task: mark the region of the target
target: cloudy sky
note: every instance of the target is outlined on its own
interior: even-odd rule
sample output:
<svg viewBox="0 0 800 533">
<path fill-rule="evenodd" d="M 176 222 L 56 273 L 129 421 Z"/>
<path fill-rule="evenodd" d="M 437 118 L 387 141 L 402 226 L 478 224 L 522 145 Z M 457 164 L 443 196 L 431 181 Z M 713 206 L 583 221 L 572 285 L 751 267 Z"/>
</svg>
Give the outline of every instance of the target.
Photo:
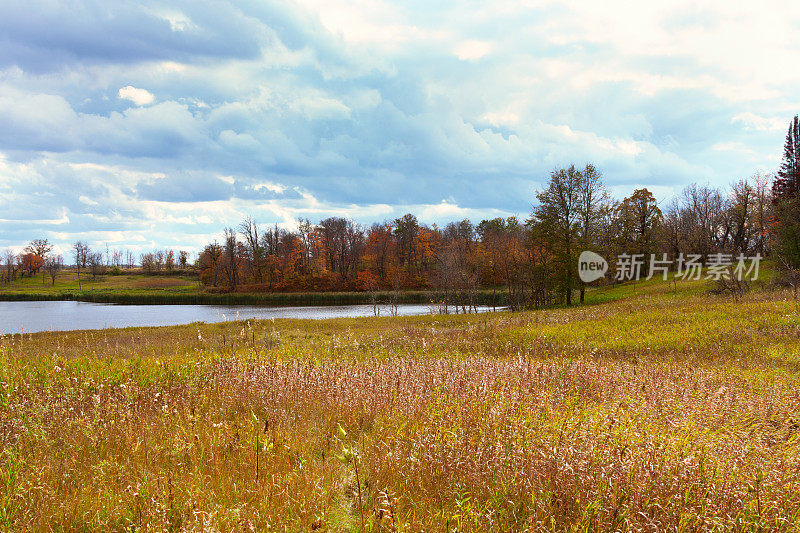
<svg viewBox="0 0 800 533">
<path fill-rule="evenodd" d="M 664 200 L 692 181 L 723 185 L 761 170 L 776 169 L 788 121 L 800 110 L 800 3 L 793 0 L 751 2 L 663 0 L 636 2 L 621 0 L 427 2 L 366 0 L 118 1 L 3 0 L 0 4 L 0 250 L 44 236 L 64 246 L 80 237 L 94 244 L 141 249 L 164 246 L 194 250 L 249 213 L 262 223 L 291 225 L 297 217 L 349 216 L 365 224 L 413 212 L 426 222 L 527 214 L 537 190 L 555 166 L 594 161 L 617 197 L 645 185 Z"/>
</svg>

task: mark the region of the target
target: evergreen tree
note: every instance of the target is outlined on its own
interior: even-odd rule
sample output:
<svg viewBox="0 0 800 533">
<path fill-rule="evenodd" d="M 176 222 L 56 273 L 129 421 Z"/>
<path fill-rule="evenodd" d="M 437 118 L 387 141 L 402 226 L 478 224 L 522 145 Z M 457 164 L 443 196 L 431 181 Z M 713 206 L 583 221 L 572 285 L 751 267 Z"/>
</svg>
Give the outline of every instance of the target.
<svg viewBox="0 0 800 533">
<path fill-rule="evenodd" d="M 775 208 L 775 222 L 773 231 L 776 236 L 776 247 L 783 264 L 790 268 L 800 268 L 800 199 L 798 195 L 800 191 L 800 119 L 796 115 L 789 127 L 784 148 L 784 154 L 781 167 L 773 184 L 773 200 Z"/>
<path fill-rule="evenodd" d="M 790 198 L 795 198 L 800 189 L 800 119 L 796 115 L 790 124 L 785 141 L 783 160 L 773 186 L 774 201 L 778 202 Z"/>
</svg>

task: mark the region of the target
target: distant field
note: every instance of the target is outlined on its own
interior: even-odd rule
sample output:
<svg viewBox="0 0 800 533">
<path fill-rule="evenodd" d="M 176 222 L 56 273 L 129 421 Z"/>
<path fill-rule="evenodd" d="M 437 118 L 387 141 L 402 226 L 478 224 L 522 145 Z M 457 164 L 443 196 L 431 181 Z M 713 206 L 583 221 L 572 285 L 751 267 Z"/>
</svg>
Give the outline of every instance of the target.
<svg viewBox="0 0 800 533">
<path fill-rule="evenodd" d="M 201 288 L 197 276 L 191 275 L 167 275 L 161 276 L 137 274 L 101 275 L 94 277 L 82 271 L 80 278 L 81 282 L 81 290 L 89 292 L 129 293 L 163 291 L 182 293 L 200 292 Z M 74 270 L 59 272 L 54 285 L 46 275 L 44 284 L 40 273 L 32 278 L 27 277 L 19 279 L 8 285 L 0 283 L 0 294 L 54 294 L 79 291 L 78 278 Z"/>
<path fill-rule="evenodd" d="M 800 306 L 789 293 L 759 289 L 738 301 L 706 294 L 704 282 L 668 285 L 654 281 L 591 292 L 598 305 L 510 314 L 309 321 L 282 320 L 103 331 L 15 335 L 0 338 L 0 527 L 13 530 L 82 530 L 360 531 L 399 531 L 794 530 L 800 514 Z"/>
<path fill-rule="evenodd" d="M 60 274 L 53 286 L 48 279 L 43 285 L 41 274 L 34 278 L 25 278 L 8 285 L 0 283 L 0 301 L 19 300 L 68 300 L 128 304 L 179 304 L 258 305 L 286 306 L 297 305 L 343 305 L 371 303 L 371 294 L 364 292 L 307 292 L 211 293 L 204 290 L 195 275 L 154 275 L 132 274 L 92 276 L 85 273 L 81 274 L 81 285 L 79 289 L 76 272 L 68 271 Z M 484 290 L 478 293 L 476 303 L 480 305 L 504 305 L 505 300 L 504 291 Z M 429 303 L 432 297 L 430 291 L 401 291 L 398 296 L 399 303 Z M 387 291 L 376 294 L 379 301 L 388 302 L 391 296 Z"/>
</svg>

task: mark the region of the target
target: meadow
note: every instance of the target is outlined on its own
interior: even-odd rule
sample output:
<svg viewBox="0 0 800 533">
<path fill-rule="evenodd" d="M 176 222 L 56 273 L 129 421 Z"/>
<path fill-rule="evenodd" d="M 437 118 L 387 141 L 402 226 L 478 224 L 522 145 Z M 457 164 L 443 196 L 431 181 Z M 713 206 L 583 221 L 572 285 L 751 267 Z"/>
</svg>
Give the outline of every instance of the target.
<svg viewBox="0 0 800 533">
<path fill-rule="evenodd" d="M 284 320 L 5 336 L 0 342 L 0 529 L 86 531 L 599 531 L 796 530 L 800 512 L 800 308 L 790 292 L 761 287 L 739 299 L 709 295 L 705 284 L 649 282 L 590 292 L 591 305 L 517 313 L 299 321 Z"/>
</svg>

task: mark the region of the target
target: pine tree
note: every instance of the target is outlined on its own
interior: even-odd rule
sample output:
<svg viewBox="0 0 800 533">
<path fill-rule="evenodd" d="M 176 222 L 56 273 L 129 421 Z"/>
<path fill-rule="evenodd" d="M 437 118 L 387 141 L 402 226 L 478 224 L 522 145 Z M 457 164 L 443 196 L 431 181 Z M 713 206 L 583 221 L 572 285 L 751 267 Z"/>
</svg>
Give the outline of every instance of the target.
<svg viewBox="0 0 800 533">
<path fill-rule="evenodd" d="M 800 119 L 796 115 L 790 124 L 786 138 L 784 149 L 784 154 L 781 166 L 773 185 L 773 195 L 775 202 L 779 202 L 785 199 L 795 198 L 800 190 Z"/>
<path fill-rule="evenodd" d="M 775 222 L 773 226 L 773 232 L 776 236 L 776 250 L 783 264 L 787 267 L 795 269 L 800 268 L 800 119 L 796 115 L 789 126 L 784 149 L 784 155 L 781 167 L 773 184 L 773 199 L 775 210 Z"/>
</svg>

